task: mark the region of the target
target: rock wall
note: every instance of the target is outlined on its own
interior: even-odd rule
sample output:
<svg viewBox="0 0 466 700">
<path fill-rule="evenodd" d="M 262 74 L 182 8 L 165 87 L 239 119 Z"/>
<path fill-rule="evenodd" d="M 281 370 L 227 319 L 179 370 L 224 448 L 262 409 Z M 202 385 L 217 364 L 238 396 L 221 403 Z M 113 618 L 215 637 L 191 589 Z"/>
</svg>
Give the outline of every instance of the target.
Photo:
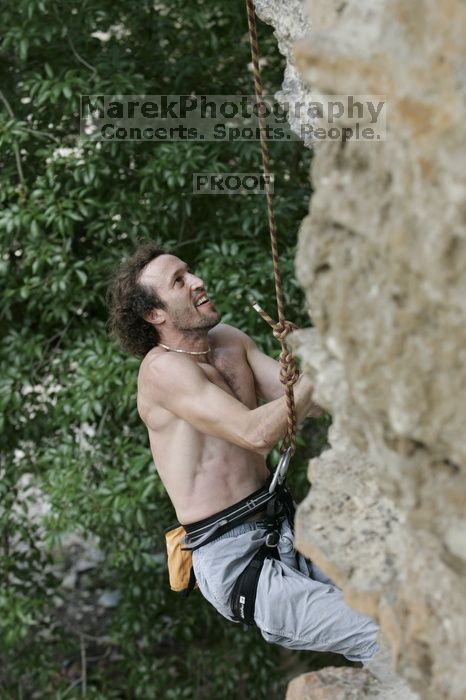
<svg viewBox="0 0 466 700">
<path fill-rule="evenodd" d="M 255 0 L 259 16 L 274 24 L 281 50 L 304 83 L 293 83 L 309 93 L 387 95 L 389 112 L 387 140 L 379 142 L 327 142 L 315 144 L 311 177 L 314 190 L 310 213 L 300 227 L 296 274 L 306 293 L 314 328 L 298 332 L 293 342 L 315 382 L 317 400 L 333 414 L 331 449 L 310 463 L 309 473 L 312 489 L 297 513 L 297 545 L 338 582 L 352 606 L 377 618 L 391 646 L 397 670 L 425 700 L 466 699 L 466 294 L 465 71 L 466 4 L 461 0 L 308 0 L 309 20 L 302 20 L 302 35 L 290 19 L 290 4 L 284 0 Z M 306 3 L 295 0 L 295 17 L 302 18 Z M 294 93 L 288 80 L 288 99 Z"/>
</svg>

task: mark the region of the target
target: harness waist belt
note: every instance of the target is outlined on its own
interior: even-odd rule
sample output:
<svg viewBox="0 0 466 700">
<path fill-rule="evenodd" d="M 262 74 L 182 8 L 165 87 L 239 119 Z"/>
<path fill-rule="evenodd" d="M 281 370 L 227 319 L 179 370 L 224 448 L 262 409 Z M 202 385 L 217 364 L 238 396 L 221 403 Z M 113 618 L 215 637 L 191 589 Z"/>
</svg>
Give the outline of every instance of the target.
<svg viewBox="0 0 466 700">
<path fill-rule="evenodd" d="M 269 493 L 269 487 L 272 477 L 270 476 L 261 488 L 229 507 L 209 517 L 196 522 L 187 524 L 183 526 L 187 534 L 184 543 L 184 549 L 194 550 L 228 531 L 238 524 L 242 522 L 248 517 L 264 509 L 264 506 L 277 494 Z"/>
</svg>

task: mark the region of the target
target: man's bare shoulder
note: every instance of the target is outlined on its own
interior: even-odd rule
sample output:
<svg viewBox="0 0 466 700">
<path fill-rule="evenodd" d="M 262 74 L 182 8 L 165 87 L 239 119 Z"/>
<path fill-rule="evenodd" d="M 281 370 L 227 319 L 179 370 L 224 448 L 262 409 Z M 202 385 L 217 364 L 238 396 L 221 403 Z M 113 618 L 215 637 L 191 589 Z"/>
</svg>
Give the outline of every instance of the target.
<svg viewBox="0 0 466 700">
<path fill-rule="evenodd" d="M 168 352 L 154 348 L 142 359 L 139 371 L 147 372 L 156 371 L 160 369 L 165 369 L 172 367 L 188 366 L 192 364 L 188 358 L 182 354 Z"/>
<path fill-rule="evenodd" d="M 186 374 L 186 372 L 195 371 L 196 367 L 188 358 L 180 354 L 171 353 L 153 349 L 143 359 L 139 368 L 138 380 L 139 384 L 155 383 L 160 386 L 165 384 L 165 380 L 172 379 L 180 374 Z"/>
<path fill-rule="evenodd" d="M 247 348 L 247 344 L 253 342 L 251 338 L 243 331 L 229 324 L 221 323 L 216 326 L 210 331 L 209 336 L 218 344 L 227 346 L 236 345 L 241 345 Z"/>
</svg>

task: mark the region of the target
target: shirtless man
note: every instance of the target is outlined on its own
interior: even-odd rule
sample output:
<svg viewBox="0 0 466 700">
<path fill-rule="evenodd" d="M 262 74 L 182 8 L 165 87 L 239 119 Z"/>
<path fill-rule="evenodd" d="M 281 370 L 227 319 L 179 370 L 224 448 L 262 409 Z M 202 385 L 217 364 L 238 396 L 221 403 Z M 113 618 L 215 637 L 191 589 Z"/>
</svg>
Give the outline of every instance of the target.
<svg viewBox="0 0 466 700">
<path fill-rule="evenodd" d="M 173 255 L 163 255 L 150 262 L 141 274 L 140 283 L 155 286 L 167 304 L 167 309 L 154 309 L 145 317 L 157 327 L 164 345 L 183 352 L 170 351 L 159 344 L 148 352 L 141 363 L 138 382 L 138 411 L 148 430 L 152 453 L 161 479 L 175 508 L 178 520 L 185 524 L 197 521 L 229 506 L 262 486 L 269 473 L 264 459 L 286 432 L 287 416 L 284 388 L 279 379 L 279 364 L 261 352 L 246 334 L 230 325 L 220 324 L 220 314 L 206 294 L 202 281 L 190 271 L 187 265 Z M 300 377 L 295 390 L 298 420 L 302 420 L 312 409 L 312 384 L 304 377 Z M 269 402 L 258 408 L 257 395 Z"/>
<path fill-rule="evenodd" d="M 147 427 L 154 461 L 180 522 L 187 526 L 209 518 L 261 489 L 269 476 L 265 458 L 287 430 L 286 398 L 279 377 L 279 363 L 262 353 L 248 335 L 229 325 L 220 323 L 220 316 L 201 279 L 177 256 L 147 244 L 125 261 L 115 277 L 110 296 L 110 325 L 125 349 L 142 357 L 138 380 L 138 412 Z M 283 517 L 278 548 L 280 559 L 266 559 L 260 574 L 254 613 L 255 621 L 265 639 L 291 648 L 338 652 L 355 661 L 369 661 L 377 649 L 375 623 L 347 607 L 338 588 L 314 565 L 294 550 L 290 524 Z M 262 513 L 193 552 L 193 566 L 201 593 L 227 618 L 234 621 L 229 600 L 234 583 L 266 536 Z M 312 401 L 312 384 L 303 375 L 294 386 L 298 422 L 320 410 Z M 258 396 L 268 403 L 258 406 Z"/>
</svg>

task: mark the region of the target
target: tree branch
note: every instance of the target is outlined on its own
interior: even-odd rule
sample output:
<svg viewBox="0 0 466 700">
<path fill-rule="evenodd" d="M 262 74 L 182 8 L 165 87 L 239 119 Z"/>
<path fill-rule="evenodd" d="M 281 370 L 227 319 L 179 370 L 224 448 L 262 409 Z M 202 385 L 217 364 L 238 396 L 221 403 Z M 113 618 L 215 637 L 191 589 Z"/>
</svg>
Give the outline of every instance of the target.
<svg viewBox="0 0 466 700">
<path fill-rule="evenodd" d="M 75 47 L 73 42 L 70 37 L 68 33 L 67 36 L 68 42 L 73 53 L 73 54 L 77 60 L 91 71 L 93 75 L 97 73 L 97 69 L 90 64 L 82 57 L 80 55 L 77 51 Z"/>
<path fill-rule="evenodd" d="M 26 184 L 22 167 L 21 159 L 18 144 L 13 142 L 13 148 L 15 156 L 16 163 L 19 181 L 24 189 Z M 15 116 L 7 99 L 2 90 L 0 90 L 0 98 L 4 104 L 8 114 L 10 118 L 15 119 Z"/>
</svg>

